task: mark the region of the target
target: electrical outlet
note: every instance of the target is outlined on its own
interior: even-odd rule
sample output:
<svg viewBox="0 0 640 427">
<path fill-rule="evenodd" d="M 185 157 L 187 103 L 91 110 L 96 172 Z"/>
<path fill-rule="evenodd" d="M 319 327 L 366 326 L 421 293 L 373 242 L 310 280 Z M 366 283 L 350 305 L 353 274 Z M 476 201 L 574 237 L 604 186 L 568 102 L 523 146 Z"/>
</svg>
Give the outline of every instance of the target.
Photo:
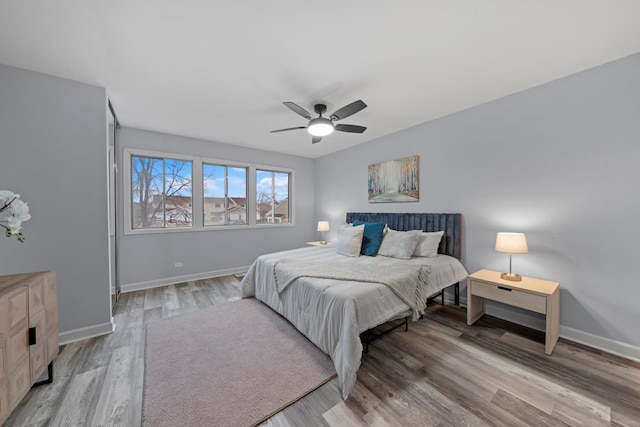
<svg viewBox="0 0 640 427">
<path fill-rule="evenodd" d="M 175 262 L 174 267 L 177 268 L 183 267 L 183 262 Z"/>
</svg>

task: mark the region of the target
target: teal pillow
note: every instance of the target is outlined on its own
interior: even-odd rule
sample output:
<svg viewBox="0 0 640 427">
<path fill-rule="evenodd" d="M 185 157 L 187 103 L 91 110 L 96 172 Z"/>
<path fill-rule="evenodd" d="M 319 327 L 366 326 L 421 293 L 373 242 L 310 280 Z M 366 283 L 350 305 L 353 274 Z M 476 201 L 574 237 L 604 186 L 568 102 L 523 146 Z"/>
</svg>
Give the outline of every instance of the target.
<svg viewBox="0 0 640 427">
<path fill-rule="evenodd" d="M 352 226 L 364 225 L 364 231 L 361 250 L 361 255 L 376 256 L 382 242 L 384 230 L 386 223 L 368 223 L 360 221 L 354 221 Z"/>
</svg>

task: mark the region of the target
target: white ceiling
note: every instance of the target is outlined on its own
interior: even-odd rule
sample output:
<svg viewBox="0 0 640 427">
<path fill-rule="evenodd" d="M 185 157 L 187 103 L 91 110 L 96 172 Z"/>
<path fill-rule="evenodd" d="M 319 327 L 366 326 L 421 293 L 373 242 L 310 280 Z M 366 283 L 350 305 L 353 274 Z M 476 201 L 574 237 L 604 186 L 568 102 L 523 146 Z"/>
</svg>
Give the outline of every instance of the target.
<svg viewBox="0 0 640 427">
<path fill-rule="evenodd" d="M 315 158 L 632 54 L 640 51 L 640 0 L 408 0 L 404 1 L 360 0 L 311 2 L 300 0 L 238 0 L 234 1 L 178 0 L 0 0 L 0 62 L 105 87 L 122 125 Z M 369 107 L 342 122 L 369 127 L 363 135 L 336 132 L 314 146 L 305 130 L 271 134 L 269 130 L 306 125 L 306 121 L 281 104 L 290 100 L 312 112 L 316 101 L 325 101 L 329 113 L 360 98 Z"/>
</svg>

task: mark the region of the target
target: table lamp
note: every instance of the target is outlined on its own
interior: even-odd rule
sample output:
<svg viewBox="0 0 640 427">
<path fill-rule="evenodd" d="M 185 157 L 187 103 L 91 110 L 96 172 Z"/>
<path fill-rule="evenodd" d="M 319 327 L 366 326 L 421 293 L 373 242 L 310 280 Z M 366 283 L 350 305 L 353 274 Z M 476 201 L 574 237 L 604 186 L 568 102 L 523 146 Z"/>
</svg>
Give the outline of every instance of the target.
<svg viewBox="0 0 640 427">
<path fill-rule="evenodd" d="M 512 274 L 512 268 L 511 255 L 513 254 L 528 253 L 528 248 L 525 236 L 523 233 L 499 232 L 496 239 L 495 248 L 496 251 L 510 254 L 509 263 L 509 273 L 501 273 L 501 278 L 506 280 L 517 281 L 521 281 L 522 279 L 521 275 L 517 274 Z"/>
<path fill-rule="evenodd" d="M 322 239 L 321 244 L 327 244 L 327 242 L 325 238 L 325 232 L 330 231 L 329 222 L 327 221 L 318 221 L 317 227 L 317 231 L 323 232 L 322 233 Z"/>
</svg>

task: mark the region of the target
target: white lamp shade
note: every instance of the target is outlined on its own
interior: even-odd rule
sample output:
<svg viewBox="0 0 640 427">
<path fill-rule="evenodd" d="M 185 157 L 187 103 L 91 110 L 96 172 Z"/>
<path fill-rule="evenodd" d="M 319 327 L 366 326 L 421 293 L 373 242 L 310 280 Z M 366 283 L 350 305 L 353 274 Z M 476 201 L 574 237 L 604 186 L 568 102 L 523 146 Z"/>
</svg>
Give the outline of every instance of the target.
<svg viewBox="0 0 640 427">
<path fill-rule="evenodd" d="M 329 222 L 327 221 L 318 221 L 317 230 L 323 232 L 330 231 Z"/>
<path fill-rule="evenodd" d="M 523 233 L 499 232 L 497 235 L 495 246 L 495 251 L 514 254 L 528 253 L 528 248 L 525 236 Z"/>
</svg>

